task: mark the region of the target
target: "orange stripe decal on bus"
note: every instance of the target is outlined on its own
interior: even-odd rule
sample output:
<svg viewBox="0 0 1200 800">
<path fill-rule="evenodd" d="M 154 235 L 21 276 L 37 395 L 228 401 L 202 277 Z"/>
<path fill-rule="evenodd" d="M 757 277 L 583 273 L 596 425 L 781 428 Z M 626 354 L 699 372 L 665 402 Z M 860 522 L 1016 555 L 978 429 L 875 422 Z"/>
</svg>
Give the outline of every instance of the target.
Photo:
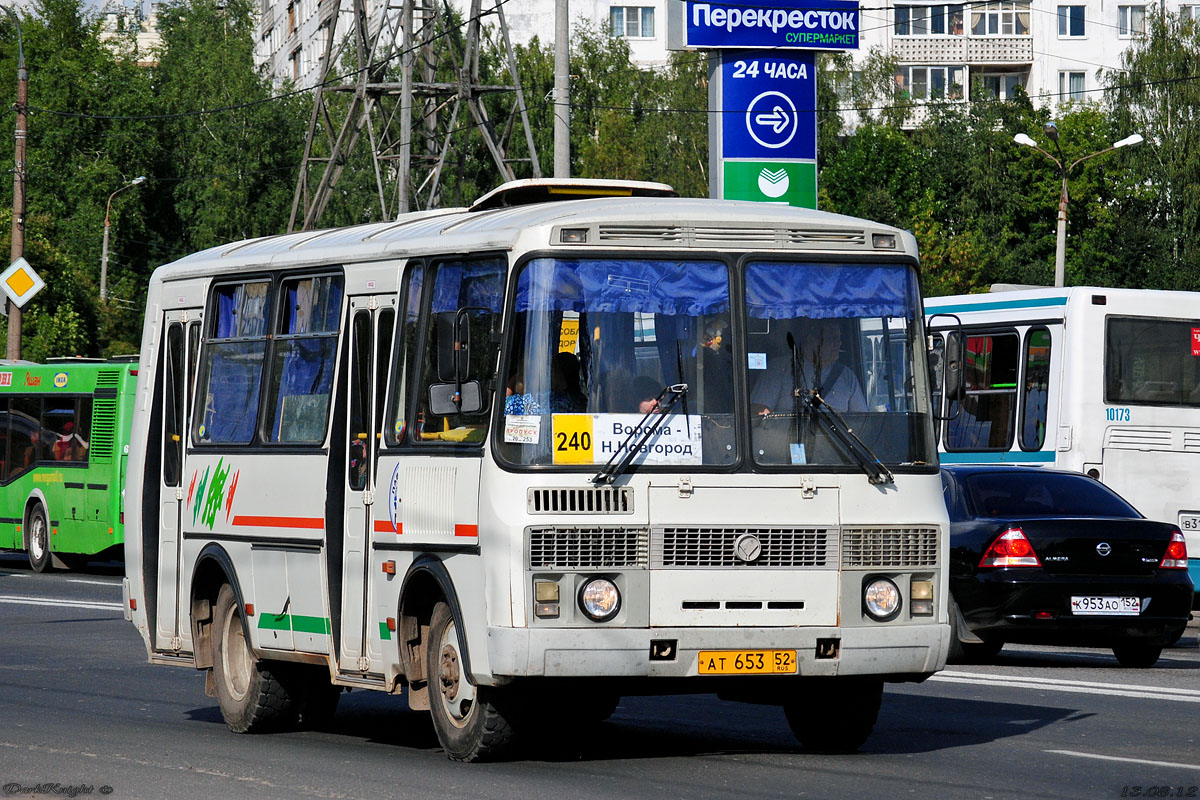
<svg viewBox="0 0 1200 800">
<path fill-rule="evenodd" d="M 234 516 L 232 524 L 236 526 L 240 526 L 320 530 L 324 528 L 324 518 L 285 517 L 265 516 Z"/>
<path fill-rule="evenodd" d="M 455 524 L 455 537 L 478 537 L 478 529 L 477 525 L 459 525 Z"/>
<path fill-rule="evenodd" d="M 393 533 L 397 533 L 398 535 L 402 533 L 402 522 L 397 527 L 393 527 L 392 523 L 388 520 L 376 520 L 374 523 L 374 532 Z"/>
</svg>

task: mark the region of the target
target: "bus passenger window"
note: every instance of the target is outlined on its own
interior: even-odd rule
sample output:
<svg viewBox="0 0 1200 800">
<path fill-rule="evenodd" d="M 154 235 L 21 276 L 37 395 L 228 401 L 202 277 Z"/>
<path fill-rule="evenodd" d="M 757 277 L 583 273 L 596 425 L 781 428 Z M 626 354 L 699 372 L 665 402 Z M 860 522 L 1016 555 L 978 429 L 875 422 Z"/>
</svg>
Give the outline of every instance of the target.
<svg viewBox="0 0 1200 800">
<path fill-rule="evenodd" d="M 201 407 L 193 420 L 193 439 L 201 444 L 249 444 L 253 439 L 256 425 L 262 372 L 268 338 L 269 281 L 261 280 L 214 287 L 207 318 L 208 338 L 204 345 L 204 363 L 201 371 L 198 398 Z"/>
<path fill-rule="evenodd" d="M 270 393 L 264 434 L 269 442 L 318 444 L 324 441 L 332 390 L 337 338 L 342 301 L 342 277 L 334 275 L 324 275 L 283 281 L 280 290 L 280 311 L 277 332 L 272 343 L 271 366 L 267 385 Z"/>
<path fill-rule="evenodd" d="M 1040 450 L 1045 442 L 1046 434 L 1049 370 L 1051 339 L 1049 331 L 1044 329 L 1030 331 L 1027 338 L 1025 357 L 1025 379 L 1022 406 L 1021 448 L 1025 450 Z"/>
<path fill-rule="evenodd" d="M 1018 338 L 1015 332 L 999 334 L 967 335 L 963 366 L 966 392 L 962 403 L 952 402 L 947 413 L 953 418 L 947 423 L 946 450 L 1007 450 L 1013 440 L 1017 392 Z"/>
</svg>

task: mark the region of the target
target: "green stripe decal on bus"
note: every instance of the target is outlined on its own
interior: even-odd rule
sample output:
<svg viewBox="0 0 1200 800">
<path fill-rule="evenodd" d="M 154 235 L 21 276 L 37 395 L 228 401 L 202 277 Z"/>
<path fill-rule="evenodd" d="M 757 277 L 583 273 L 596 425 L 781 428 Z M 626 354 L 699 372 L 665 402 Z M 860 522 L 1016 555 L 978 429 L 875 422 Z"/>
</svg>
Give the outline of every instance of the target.
<svg viewBox="0 0 1200 800">
<path fill-rule="evenodd" d="M 1009 463 L 1019 464 L 1024 463 L 1053 463 L 1055 459 L 1055 451 L 1022 452 L 1004 451 L 1002 452 L 973 452 L 939 453 L 940 462 L 944 464 L 976 464 Z"/>
<path fill-rule="evenodd" d="M 925 314 L 970 312 L 1028 308 L 1036 308 L 1062 306 L 1066 304 L 1067 300 L 1066 295 L 1057 297 L 1037 298 L 1032 299 L 973 303 L 959 303 L 944 305 L 932 305 L 927 303 L 925 307 Z"/>
<path fill-rule="evenodd" d="M 331 624 L 328 618 L 300 615 L 282 615 L 264 614 L 259 617 L 258 629 L 263 630 L 279 630 L 322 635 L 331 635 Z"/>
<path fill-rule="evenodd" d="M 391 641 L 391 633 L 387 626 L 387 622 L 380 622 L 379 625 L 380 632 L 380 636 L 381 640 L 387 641 Z"/>
</svg>

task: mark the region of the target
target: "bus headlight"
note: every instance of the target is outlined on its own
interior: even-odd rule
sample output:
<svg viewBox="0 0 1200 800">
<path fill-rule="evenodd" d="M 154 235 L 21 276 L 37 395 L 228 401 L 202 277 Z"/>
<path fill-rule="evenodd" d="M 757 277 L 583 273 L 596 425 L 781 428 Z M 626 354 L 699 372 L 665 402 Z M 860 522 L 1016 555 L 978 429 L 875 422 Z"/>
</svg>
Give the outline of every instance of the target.
<svg viewBox="0 0 1200 800">
<path fill-rule="evenodd" d="M 620 593 L 615 583 L 606 578 L 592 578 L 583 585 L 579 594 L 579 605 L 582 611 L 591 619 L 598 622 L 606 621 L 615 616 L 620 607 Z"/>
<path fill-rule="evenodd" d="M 894 582 L 887 578 L 875 578 L 865 585 L 863 598 L 864 608 L 871 617 L 878 621 L 886 621 L 895 617 L 901 609 L 901 595 L 898 588 Z"/>
</svg>

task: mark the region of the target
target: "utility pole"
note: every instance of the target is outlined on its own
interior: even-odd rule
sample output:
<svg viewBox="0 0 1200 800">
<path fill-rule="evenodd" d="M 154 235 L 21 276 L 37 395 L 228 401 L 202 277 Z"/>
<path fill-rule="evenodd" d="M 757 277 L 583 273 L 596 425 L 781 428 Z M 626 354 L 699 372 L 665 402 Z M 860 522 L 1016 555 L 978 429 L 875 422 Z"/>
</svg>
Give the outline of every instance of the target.
<svg viewBox="0 0 1200 800">
<path fill-rule="evenodd" d="M 554 123 L 554 178 L 570 178 L 570 155 L 569 52 L 569 0 L 556 0 L 555 9 L 555 67 L 553 101 Z"/>
<path fill-rule="evenodd" d="M 18 80 L 16 105 L 15 154 L 10 264 L 23 256 L 25 217 L 27 117 L 28 74 L 25 63 L 19 18 L 9 6 L 3 6 L 4 11 L 9 15 L 17 29 L 18 43 Z M 21 354 L 22 310 L 13 301 L 7 300 L 8 323 L 6 358 L 19 361 Z"/>
<path fill-rule="evenodd" d="M 338 42 L 338 3 L 331 3 L 325 23 L 329 33 L 289 224 L 289 231 L 315 229 L 346 166 L 363 139 L 367 140 L 379 207 L 377 219 L 394 219 L 403 212 L 440 207 L 441 176 L 453 146 L 463 147 L 473 131 L 480 135 L 503 181 L 516 178 L 506 147 L 519 126 L 524 129 L 532 177 L 542 177 L 517 71 L 502 2 L 472 0 L 464 38 L 445 0 L 402 0 L 402 4 L 380 3 L 377 18 L 368 18 L 364 0 L 354 0 L 354 30 Z M 480 51 L 485 32 L 482 21 L 495 17 L 510 85 L 483 85 L 480 76 Z M 347 46 L 354 46 L 357 68 L 352 82 L 340 83 L 335 76 Z M 509 94 L 504 118 L 493 121 L 481 99 L 486 94 Z M 388 64 L 399 64 L 401 73 L 399 82 L 386 75 Z M 334 93 L 351 95 L 348 103 L 329 102 Z M 459 111 L 474 122 L 464 124 Z"/>
</svg>

